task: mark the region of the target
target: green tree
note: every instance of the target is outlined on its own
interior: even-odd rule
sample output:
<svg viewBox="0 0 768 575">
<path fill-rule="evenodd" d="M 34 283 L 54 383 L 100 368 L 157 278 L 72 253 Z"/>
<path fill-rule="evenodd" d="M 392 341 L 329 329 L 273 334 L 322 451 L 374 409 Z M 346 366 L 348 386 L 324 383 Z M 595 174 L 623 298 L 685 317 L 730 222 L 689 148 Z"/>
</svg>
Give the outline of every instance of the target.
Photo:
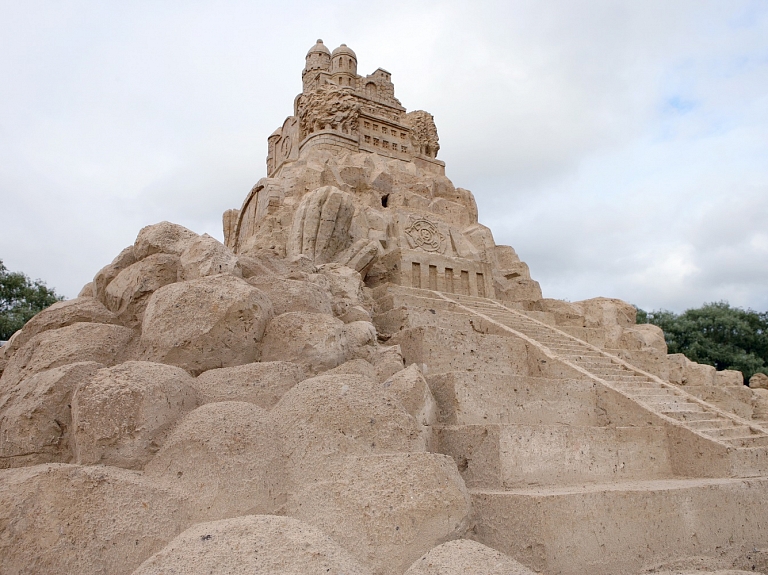
<svg viewBox="0 0 768 575">
<path fill-rule="evenodd" d="M 9 272 L 0 259 L 0 340 L 6 340 L 36 314 L 47 307 L 64 299 L 49 288 L 40 280 L 33 281 L 22 272 Z"/>
<path fill-rule="evenodd" d="M 741 371 L 747 380 L 756 372 L 768 373 L 768 312 L 759 312 L 732 307 L 726 302 L 714 302 L 695 309 L 690 309 L 680 314 L 665 310 L 650 312 L 638 310 L 638 323 L 650 323 L 658 326 L 664 331 L 669 353 L 682 353 L 690 359 L 699 363 L 713 365 L 719 370 L 730 369 Z"/>
</svg>

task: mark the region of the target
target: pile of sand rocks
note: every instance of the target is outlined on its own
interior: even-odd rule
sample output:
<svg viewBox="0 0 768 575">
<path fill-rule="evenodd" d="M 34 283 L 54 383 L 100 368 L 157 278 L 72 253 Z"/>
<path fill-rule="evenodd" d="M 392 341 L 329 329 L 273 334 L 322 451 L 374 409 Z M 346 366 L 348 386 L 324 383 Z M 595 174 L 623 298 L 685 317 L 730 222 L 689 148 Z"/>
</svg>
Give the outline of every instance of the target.
<svg viewBox="0 0 768 575">
<path fill-rule="evenodd" d="M 372 303 L 356 270 L 334 263 L 317 267 L 304 256 L 288 260 L 268 251 L 239 257 L 214 238 L 165 222 L 147 227 L 72 300 L 59 303 L 38 314 L 0 350 L 0 573 L 98 574 L 243 573 L 528 573 L 526 568 L 495 551 L 464 538 L 472 526 L 470 499 L 452 458 L 430 452 L 436 404 L 417 366 L 405 367 L 398 347 L 381 345 L 371 319 Z"/>
</svg>

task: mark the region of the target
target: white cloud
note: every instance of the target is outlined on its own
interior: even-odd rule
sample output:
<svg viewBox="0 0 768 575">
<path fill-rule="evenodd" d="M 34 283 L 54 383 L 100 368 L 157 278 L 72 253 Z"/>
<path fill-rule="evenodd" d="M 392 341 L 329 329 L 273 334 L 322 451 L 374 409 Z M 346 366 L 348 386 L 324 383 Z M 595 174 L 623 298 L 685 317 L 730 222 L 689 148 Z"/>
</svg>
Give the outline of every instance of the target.
<svg viewBox="0 0 768 575">
<path fill-rule="evenodd" d="M 498 241 L 513 244 L 549 296 L 574 300 L 599 295 L 620 297 L 647 308 L 681 309 L 717 299 L 768 310 L 766 234 L 768 186 L 768 9 L 763 2 L 699 0 L 625 2 L 586 0 L 491 2 L 421 1 L 362 4 L 339 0 L 332 2 L 136 2 L 129 5 L 89 2 L 7 4 L 0 7 L 0 144 L 0 256 L 8 267 L 42 278 L 71 297 L 145 225 L 165 218 L 220 237 L 220 212 L 239 205 L 252 184 L 263 175 L 267 136 L 291 111 L 305 52 L 318 36 L 331 46 L 345 42 L 357 51 L 361 73 L 381 66 L 392 71 L 399 99 L 410 109 L 427 109 L 436 116 L 449 177 L 476 194 L 482 220 L 493 229 Z"/>
</svg>

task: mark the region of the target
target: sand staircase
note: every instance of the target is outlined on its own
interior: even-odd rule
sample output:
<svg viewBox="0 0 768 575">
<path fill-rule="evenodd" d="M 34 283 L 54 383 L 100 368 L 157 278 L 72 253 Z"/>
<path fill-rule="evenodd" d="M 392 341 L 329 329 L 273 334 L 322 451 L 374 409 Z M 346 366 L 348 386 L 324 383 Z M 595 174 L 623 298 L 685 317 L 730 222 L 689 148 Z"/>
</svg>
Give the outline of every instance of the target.
<svg viewBox="0 0 768 575">
<path fill-rule="evenodd" d="M 434 292 L 439 297 L 453 302 L 462 309 L 481 317 L 543 348 L 553 357 L 558 359 L 630 398 L 645 408 L 668 420 L 682 425 L 697 434 L 730 447 L 742 449 L 768 446 L 768 432 L 761 428 L 688 394 L 683 390 L 629 364 L 619 358 L 525 314 L 491 299 Z"/>
<path fill-rule="evenodd" d="M 453 456 L 471 494 L 476 524 L 472 537 L 550 575 L 634 573 L 674 557 L 702 555 L 713 556 L 733 542 L 756 546 L 768 534 L 761 518 L 768 516 L 768 432 L 704 401 L 538 319 L 490 299 L 396 286 L 378 290 L 378 321 L 383 328 L 392 327 L 394 341 L 408 344 L 403 349 L 418 349 L 409 360 L 427 366 L 427 379 L 439 406 L 440 422 L 435 428 L 437 451 Z M 502 359 L 517 355 L 528 355 L 529 364 L 508 367 Z M 546 359 L 547 370 L 535 373 L 530 364 Z"/>
</svg>

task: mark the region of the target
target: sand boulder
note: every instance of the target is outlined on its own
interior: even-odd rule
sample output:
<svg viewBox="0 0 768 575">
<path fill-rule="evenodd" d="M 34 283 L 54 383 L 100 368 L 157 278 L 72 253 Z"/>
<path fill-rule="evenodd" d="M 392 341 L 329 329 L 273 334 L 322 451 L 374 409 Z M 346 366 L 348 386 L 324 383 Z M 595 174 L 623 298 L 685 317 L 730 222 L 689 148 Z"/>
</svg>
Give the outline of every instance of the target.
<svg viewBox="0 0 768 575">
<path fill-rule="evenodd" d="M 290 312 L 303 312 L 333 314 L 330 294 L 319 286 L 311 282 L 287 279 L 276 276 L 262 276 L 254 276 L 247 281 L 266 294 L 272 302 L 275 316 Z"/>
<path fill-rule="evenodd" d="M 272 516 L 255 516 L 251 515 L 195 525 L 178 536 L 162 550 L 142 564 L 132 575 L 208 575 L 212 573 L 226 573 L 230 575 L 251 575 L 257 573 L 281 575 L 316 574 L 341 575 L 370 575 L 371 573 L 318 529 L 291 518 Z"/>
<path fill-rule="evenodd" d="M 420 429 L 425 443 L 425 449 L 431 451 L 433 447 L 432 440 L 432 427 L 437 421 L 438 408 L 435 400 L 426 381 L 423 376 L 420 368 L 416 364 L 412 365 L 394 374 L 383 383 L 383 388 L 399 400 L 408 413 L 414 418 Z"/>
<path fill-rule="evenodd" d="M 73 457 L 71 446 L 71 397 L 77 386 L 89 380 L 103 365 L 93 362 L 82 362 L 67 365 L 36 373 L 24 379 L 0 399 L 0 468 L 15 467 L 51 462 L 71 462 Z"/>
<path fill-rule="evenodd" d="M 195 374 L 211 369 L 250 363 L 259 359 L 259 351 L 256 344 L 261 340 L 267 323 L 272 316 L 271 302 L 264 294 L 241 279 L 228 274 L 223 274 L 164 286 L 152 295 L 145 311 L 140 340 L 141 352 L 144 359 L 179 366 Z"/>
<path fill-rule="evenodd" d="M 182 226 L 165 221 L 156 224 L 147 226 L 141 229 L 134 243 L 133 250 L 135 258 L 139 260 L 155 253 L 165 253 L 180 256 L 191 242 L 200 236 L 190 230 Z"/>
<path fill-rule="evenodd" d="M 343 458 L 320 480 L 305 483 L 289 500 L 288 514 L 318 527 L 347 549 L 360 561 L 371 566 L 376 573 L 401 574 L 417 559 L 437 544 L 463 536 L 470 525 L 469 517 L 471 506 L 468 493 L 452 459 L 448 456 L 428 453 L 404 453 L 383 455 L 351 456 Z"/>
<path fill-rule="evenodd" d="M 363 359 L 352 359 L 332 369 L 323 372 L 322 376 L 337 375 L 359 375 L 372 380 L 377 380 L 377 375 L 376 368 L 370 363 Z"/>
<path fill-rule="evenodd" d="M 127 575 L 189 525 L 185 501 L 180 493 L 136 472 L 105 466 L 90 467 L 62 464 L 47 464 L 0 472 L 0 523 L 3 527 L 0 543 L 0 574 Z"/>
<path fill-rule="evenodd" d="M 269 362 L 258 362 L 227 368 L 213 369 L 205 372 L 194 380 L 194 387 L 200 404 L 222 401 L 239 401 L 248 402 L 268 410 L 277 403 L 284 394 L 306 376 L 304 369 L 300 366 L 291 362 L 271 361 Z"/>
<path fill-rule="evenodd" d="M 469 540 L 456 540 L 439 545 L 431 550 L 419 559 L 406 571 L 405 575 L 464 575 L 468 573 L 475 575 L 534 575 L 534 572 L 510 557 L 499 552 L 478 542 Z"/>
<path fill-rule="evenodd" d="M 295 477 L 302 481 L 311 476 L 319 476 L 335 465 L 335 457 L 352 454 L 407 452 L 423 449 L 416 421 L 408 414 L 399 401 L 374 381 L 359 375 L 334 374 L 320 376 L 305 380 L 286 393 L 272 411 L 273 420 L 283 438 L 287 456 Z"/>
<path fill-rule="evenodd" d="M 131 361 L 112 367 L 99 370 L 92 378 L 77 389 L 72 399 L 72 419 L 75 441 L 75 453 L 77 462 L 83 464 L 95 464 L 100 463 L 124 468 L 141 469 L 159 449 L 173 426 L 182 415 L 197 406 L 192 377 L 180 368 L 162 364 L 140 361 Z"/>
<path fill-rule="evenodd" d="M 761 373 L 756 373 L 750 377 L 749 382 L 749 387 L 753 389 L 768 389 L 768 375 Z"/>
<path fill-rule="evenodd" d="M 104 296 L 106 288 L 119 273 L 137 261 L 133 246 L 129 246 L 124 249 L 114 258 L 112 262 L 100 270 L 95 276 L 92 283 L 93 296 L 104 304 L 105 300 Z"/>
<path fill-rule="evenodd" d="M 34 373 L 77 362 L 94 361 L 108 366 L 117 364 L 129 358 L 134 352 L 132 341 L 135 333 L 127 328 L 114 325 L 79 322 L 66 327 L 45 331 L 33 337 L 11 357 L 0 379 L 0 393 L 7 391 L 26 377 Z"/>
<path fill-rule="evenodd" d="M 232 251 L 219 241 L 206 233 L 191 240 L 186 246 L 180 257 L 181 270 L 180 279 L 189 280 L 225 273 L 242 276 L 242 271 L 236 257 Z"/>
<path fill-rule="evenodd" d="M 590 328 L 603 327 L 606 333 L 606 347 L 613 349 L 619 348 L 623 329 L 636 327 L 636 308 L 630 304 L 621 300 L 613 298 L 598 297 L 577 302 L 572 304 L 584 318 L 584 326 Z"/>
<path fill-rule="evenodd" d="M 177 427 L 154 458 L 144 469 L 147 475 L 172 482 L 187 493 L 192 501 L 194 521 L 210 520 L 247 514 L 268 514 L 277 512 L 285 502 L 286 481 L 280 440 L 264 409 L 245 402 L 219 402 L 202 406 L 188 414 Z"/>
<path fill-rule="evenodd" d="M 17 334 L 3 348 L 4 354 L 8 357 L 35 336 L 43 332 L 68 326 L 76 323 L 85 322 L 111 324 L 118 324 L 118 317 L 111 312 L 101 303 L 93 298 L 87 297 L 79 297 L 74 299 L 58 302 L 40 312 L 31 318 Z"/>
<path fill-rule="evenodd" d="M 652 324 L 639 324 L 629 327 L 624 327 L 618 341 L 618 345 L 620 349 L 631 350 L 655 350 L 662 354 L 667 354 L 667 346 L 663 331 L 659 327 Z"/>
<path fill-rule="evenodd" d="M 105 291 L 104 300 L 107 307 L 116 314 L 125 323 L 129 325 L 135 325 L 141 322 L 149 297 L 159 288 L 177 281 L 180 269 L 179 257 L 171 254 L 155 253 L 131 265 L 122 271 L 110 282 Z"/>
<path fill-rule="evenodd" d="M 333 310 L 338 317 L 343 317 L 357 305 L 370 313 L 372 303 L 366 295 L 363 289 L 364 285 L 361 274 L 354 269 L 337 263 L 330 263 L 319 267 L 316 274 L 309 275 L 308 280 L 318 285 L 331 294 Z M 358 310 L 352 315 L 361 315 Z"/>
<path fill-rule="evenodd" d="M 284 360 L 304 365 L 311 371 L 315 373 L 338 366 L 346 360 L 345 353 L 347 346 L 343 322 L 327 314 L 303 312 L 289 312 L 276 317 L 269 324 L 261 344 L 261 360 L 266 361 Z"/>
</svg>

